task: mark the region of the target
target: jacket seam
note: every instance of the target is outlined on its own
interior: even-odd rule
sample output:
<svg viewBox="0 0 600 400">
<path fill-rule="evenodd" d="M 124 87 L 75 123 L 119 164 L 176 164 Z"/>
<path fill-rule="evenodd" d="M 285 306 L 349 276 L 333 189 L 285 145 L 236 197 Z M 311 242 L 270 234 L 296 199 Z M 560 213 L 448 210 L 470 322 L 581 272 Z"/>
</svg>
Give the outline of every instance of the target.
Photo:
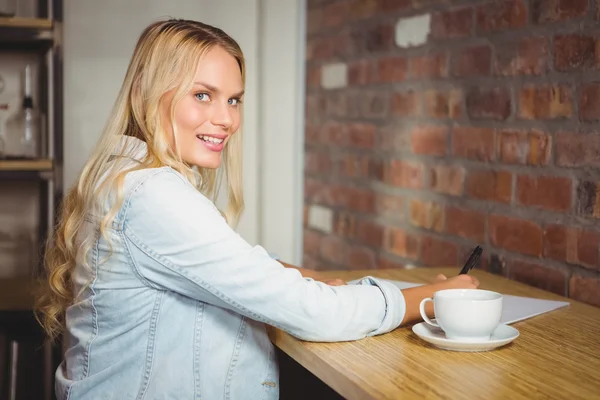
<svg viewBox="0 0 600 400">
<path fill-rule="evenodd" d="M 127 253 L 128 263 L 132 270 L 134 275 L 144 284 L 152 288 L 160 290 L 158 287 L 146 279 L 142 274 L 134 258 L 131 253 L 130 247 L 126 237 L 123 231 L 118 231 L 119 236 L 120 235 Z"/>
<path fill-rule="evenodd" d="M 183 270 L 172 264 L 169 260 L 165 259 L 160 255 L 156 253 L 142 242 L 133 232 L 128 230 L 124 232 L 125 236 L 141 251 L 149 257 L 164 267 L 176 274 L 188 280 L 203 289 L 214 295 L 237 309 L 246 313 L 253 319 L 270 325 L 289 333 L 289 331 L 276 322 L 264 317 L 264 316 L 251 311 L 236 301 L 235 301 L 224 294 L 202 279 L 197 277 L 191 277 Z"/>
<path fill-rule="evenodd" d="M 156 328 L 158 324 L 159 314 L 160 309 L 164 295 L 164 291 L 159 291 L 157 294 L 150 322 L 148 337 L 148 342 L 146 352 L 146 361 L 140 389 L 136 398 L 138 400 L 144 400 L 150 379 L 154 358 L 154 354 L 156 339 Z"/>
<path fill-rule="evenodd" d="M 92 320 L 93 334 L 88 343 L 86 347 L 85 357 L 85 364 L 83 374 L 86 379 L 88 376 L 90 367 L 89 367 L 91 355 L 91 348 L 93 343 L 97 337 L 99 329 L 98 322 L 98 313 L 96 308 L 94 302 L 96 296 L 95 287 L 98 275 L 99 239 L 99 229 L 96 232 L 96 237 L 93 255 L 93 260 L 94 266 L 93 270 L 94 274 L 94 278 L 90 286 L 90 289 L 92 293 L 91 300 Z"/>
<path fill-rule="evenodd" d="M 119 213 L 120 216 L 117 230 L 121 231 L 124 230 L 124 223 L 133 197 L 142 186 L 151 178 L 161 173 L 168 173 L 173 175 L 177 177 L 185 183 L 185 182 L 178 174 L 173 171 L 171 167 L 162 167 L 158 169 L 149 173 L 142 177 L 138 181 L 124 200 Z"/>
<path fill-rule="evenodd" d="M 224 394 L 224 398 L 228 400 L 231 399 L 231 384 L 239 356 L 241 346 L 244 340 L 247 326 L 247 322 L 246 318 L 242 316 L 241 319 L 240 326 L 238 330 L 236 341 L 232 354 L 232 356 L 227 373 L 226 378 Z"/>
<path fill-rule="evenodd" d="M 196 316 L 194 330 L 194 358 L 193 362 L 194 380 L 194 387 L 195 391 L 194 398 L 197 400 L 201 400 L 201 374 L 200 367 L 201 347 L 202 331 L 204 318 L 205 304 L 199 301 L 196 301 Z"/>
</svg>

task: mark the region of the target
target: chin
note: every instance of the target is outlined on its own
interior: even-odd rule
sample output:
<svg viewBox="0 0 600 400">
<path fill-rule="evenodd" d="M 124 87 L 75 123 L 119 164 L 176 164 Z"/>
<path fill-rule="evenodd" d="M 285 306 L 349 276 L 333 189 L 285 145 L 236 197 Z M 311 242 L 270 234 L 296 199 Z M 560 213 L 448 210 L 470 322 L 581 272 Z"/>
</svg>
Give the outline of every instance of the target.
<svg viewBox="0 0 600 400">
<path fill-rule="evenodd" d="M 210 159 L 204 157 L 200 159 L 193 159 L 188 162 L 190 164 L 200 168 L 217 169 L 221 164 L 221 157 L 217 157 Z"/>
</svg>

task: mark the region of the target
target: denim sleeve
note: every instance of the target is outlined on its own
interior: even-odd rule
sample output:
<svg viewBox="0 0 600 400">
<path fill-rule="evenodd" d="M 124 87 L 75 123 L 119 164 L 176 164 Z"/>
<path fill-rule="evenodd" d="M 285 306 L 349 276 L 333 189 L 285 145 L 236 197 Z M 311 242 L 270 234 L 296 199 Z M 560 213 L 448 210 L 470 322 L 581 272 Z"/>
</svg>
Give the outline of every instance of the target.
<svg viewBox="0 0 600 400">
<path fill-rule="evenodd" d="M 347 341 L 388 332 L 399 326 L 405 314 L 405 302 L 403 294 L 395 285 L 372 277 L 363 278 L 354 285 L 332 286 L 302 277 L 299 271 L 285 267 L 275 260 L 260 246 L 251 246 L 229 226 L 211 201 L 204 196 L 174 171 L 164 170 L 149 177 L 134 190 L 124 205 L 124 220 L 123 233 L 138 272 L 150 285 L 235 311 L 240 314 L 279 328 L 300 339 L 311 341 Z"/>
</svg>

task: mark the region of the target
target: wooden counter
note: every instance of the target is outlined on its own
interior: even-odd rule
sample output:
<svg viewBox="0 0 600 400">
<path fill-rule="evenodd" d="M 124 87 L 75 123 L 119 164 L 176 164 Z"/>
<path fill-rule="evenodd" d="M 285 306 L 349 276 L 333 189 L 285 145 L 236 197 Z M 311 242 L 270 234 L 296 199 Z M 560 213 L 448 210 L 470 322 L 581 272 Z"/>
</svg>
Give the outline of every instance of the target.
<svg viewBox="0 0 600 400">
<path fill-rule="evenodd" d="M 271 330 L 271 337 L 276 346 L 346 399 L 503 399 L 600 399 L 600 309 L 477 270 L 472 272 L 481 282 L 480 288 L 494 290 L 506 294 L 572 302 L 570 306 L 511 325 L 520 330 L 520 337 L 507 346 L 490 352 L 464 353 L 440 350 L 423 341 L 413 333 L 410 326 L 400 328 L 387 334 L 352 342 L 338 343 L 318 343 L 302 342 L 279 330 Z M 450 276 L 457 274 L 457 269 L 420 268 L 409 270 L 335 271 L 324 273 L 329 277 L 338 277 L 347 281 L 369 275 L 390 279 L 424 283 L 429 282 L 440 272 Z"/>
</svg>

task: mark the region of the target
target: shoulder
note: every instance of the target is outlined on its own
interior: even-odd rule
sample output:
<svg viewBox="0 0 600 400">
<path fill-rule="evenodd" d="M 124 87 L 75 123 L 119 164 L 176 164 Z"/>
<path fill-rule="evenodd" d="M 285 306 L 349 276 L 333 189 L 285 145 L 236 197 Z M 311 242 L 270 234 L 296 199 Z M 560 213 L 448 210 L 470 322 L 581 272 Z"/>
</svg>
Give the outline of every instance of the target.
<svg viewBox="0 0 600 400">
<path fill-rule="evenodd" d="M 163 218 L 177 218 L 182 215 L 188 214 L 191 208 L 201 209 L 207 212 L 220 214 L 214 203 L 193 186 L 182 174 L 169 167 L 146 169 L 129 172 L 125 178 L 125 195 L 122 207 L 123 217 L 131 218 L 142 215 L 146 217 L 153 215 Z"/>
</svg>

